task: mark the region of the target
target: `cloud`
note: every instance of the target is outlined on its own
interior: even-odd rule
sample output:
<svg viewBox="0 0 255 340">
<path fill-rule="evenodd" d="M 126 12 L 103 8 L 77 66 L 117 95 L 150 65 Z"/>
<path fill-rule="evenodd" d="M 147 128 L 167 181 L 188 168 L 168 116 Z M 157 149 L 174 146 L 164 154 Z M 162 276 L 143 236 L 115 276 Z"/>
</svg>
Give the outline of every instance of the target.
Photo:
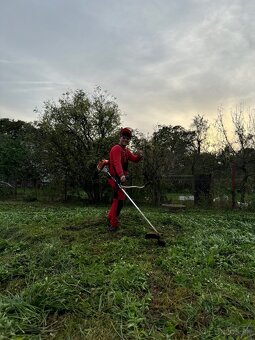
<svg viewBox="0 0 255 340">
<path fill-rule="evenodd" d="M 205 114 L 209 119 L 214 117 L 220 104 L 227 106 L 235 105 L 244 100 L 254 106 L 254 90 L 255 24 L 253 18 L 255 4 L 253 0 L 224 0 L 218 1 L 196 0 L 183 0 L 172 2 L 165 0 L 154 1 L 136 0 L 119 1 L 113 0 L 100 1 L 76 0 L 72 2 L 65 0 L 46 1 L 32 0 L 13 0 L 2 5 L 0 16 L 0 28 L 3 33 L 0 37 L 1 54 L 0 63 L 0 96 L 1 110 L 17 112 L 17 117 L 23 109 L 22 117 L 32 118 L 34 106 L 40 106 L 47 98 L 56 100 L 68 89 L 82 88 L 86 91 L 92 91 L 97 84 L 117 98 L 117 102 L 125 115 L 123 119 L 129 125 L 151 132 L 156 124 L 182 124 L 188 126 L 195 114 Z"/>
</svg>

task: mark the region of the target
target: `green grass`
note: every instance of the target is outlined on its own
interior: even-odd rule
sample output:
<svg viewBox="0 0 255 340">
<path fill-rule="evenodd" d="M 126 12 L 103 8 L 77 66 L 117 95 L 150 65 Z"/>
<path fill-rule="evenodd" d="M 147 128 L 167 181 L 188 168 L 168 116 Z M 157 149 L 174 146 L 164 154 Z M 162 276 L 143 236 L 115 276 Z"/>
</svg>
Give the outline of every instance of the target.
<svg viewBox="0 0 255 340">
<path fill-rule="evenodd" d="M 19 202 L 1 202 L 0 210 L 0 339 L 168 339 L 253 339 L 255 335 L 255 214 L 247 212 L 189 210 L 184 212 L 172 213 L 158 209 L 142 208 L 143 212 L 162 233 L 168 247 L 160 248 L 154 240 L 144 240 L 144 234 L 151 230 L 135 209 L 129 206 L 123 210 L 121 219 L 122 228 L 117 234 L 110 234 L 107 230 L 106 215 L 108 207 L 81 207 Z"/>
</svg>

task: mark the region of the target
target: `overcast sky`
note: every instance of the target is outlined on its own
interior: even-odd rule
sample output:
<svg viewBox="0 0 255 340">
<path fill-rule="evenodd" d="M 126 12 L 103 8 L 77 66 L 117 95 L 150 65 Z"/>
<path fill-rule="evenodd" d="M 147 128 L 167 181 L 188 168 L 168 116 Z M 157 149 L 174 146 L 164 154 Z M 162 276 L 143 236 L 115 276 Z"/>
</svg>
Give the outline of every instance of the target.
<svg viewBox="0 0 255 340">
<path fill-rule="evenodd" d="M 0 0 L 0 117 L 33 121 L 39 117 L 33 112 L 35 108 L 42 109 L 44 101 L 52 99 L 56 102 L 66 90 L 82 89 L 90 94 L 98 84 L 115 97 L 123 116 L 122 123 L 150 134 L 158 124 L 172 125 L 179 124 L 187 128 L 196 114 L 204 115 L 210 122 L 217 116 L 217 108 L 222 105 L 227 111 L 241 102 L 253 107 L 255 103 L 254 91 L 255 87 L 255 0 L 79 0 Z"/>
</svg>

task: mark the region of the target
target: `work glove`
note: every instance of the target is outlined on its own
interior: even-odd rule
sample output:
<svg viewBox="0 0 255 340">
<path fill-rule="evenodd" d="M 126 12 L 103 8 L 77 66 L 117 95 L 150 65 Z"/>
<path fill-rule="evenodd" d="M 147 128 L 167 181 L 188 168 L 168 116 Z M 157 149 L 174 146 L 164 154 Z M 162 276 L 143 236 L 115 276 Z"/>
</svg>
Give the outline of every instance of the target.
<svg viewBox="0 0 255 340">
<path fill-rule="evenodd" d="M 126 180 L 126 176 L 124 175 L 123 174 L 120 178 L 121 183 L 124 183 Z"/>
</svg>

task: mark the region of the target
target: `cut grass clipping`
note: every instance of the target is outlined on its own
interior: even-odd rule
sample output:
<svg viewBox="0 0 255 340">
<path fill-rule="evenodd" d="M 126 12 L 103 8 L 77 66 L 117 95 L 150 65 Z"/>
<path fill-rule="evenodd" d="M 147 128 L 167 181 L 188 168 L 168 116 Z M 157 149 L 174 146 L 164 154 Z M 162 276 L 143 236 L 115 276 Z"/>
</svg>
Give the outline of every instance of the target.
<svg viewBox="0 0 255 340">
<path fill-rule="evenodd" d="M 148 230 L 146 224 L 132 208 L 127 207 L 122 214 L 122 229 L 116 234 L 107 233 L 106 213 L 108 207 L 71 207 L 48 205 L 1 202 L 0 207 L 0 229 L 1 233 L 0 246 L 0 338 L 6 339 L 13 338 L 26 339 L 30 338 L 111 339 L 163 339 L 174 338 L 223 339 L 251 339 L 255 337 L 255 289 L 254 285 L 255 271 L 255 214 L 244 212 L 208 211 L 187 211 L 176 214 L 154 209 L 144 208 L 150 220 L 155 221 L 167 242 L 167 248 L 161 248 L 143 237 Z"/>
</svg>

